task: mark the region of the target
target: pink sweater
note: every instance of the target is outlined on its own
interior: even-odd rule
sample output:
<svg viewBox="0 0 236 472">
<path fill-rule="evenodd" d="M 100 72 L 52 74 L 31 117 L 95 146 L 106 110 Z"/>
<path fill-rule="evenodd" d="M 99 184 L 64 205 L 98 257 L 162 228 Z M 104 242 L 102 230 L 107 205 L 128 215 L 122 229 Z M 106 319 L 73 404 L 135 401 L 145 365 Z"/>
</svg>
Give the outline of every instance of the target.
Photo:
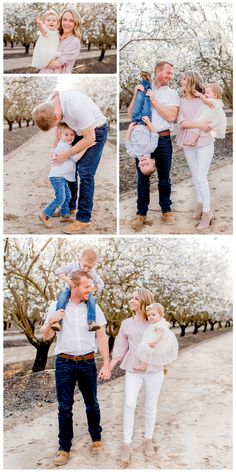
<svg viewBox="0 0 236 472">
<path fill-rule="evenodd" d="M 122 361 L 120 366 L 121 368 L 130 372 L 137 372 L 133 368 L 137 366 L 139 362 L 137 355 L 137 347 L 141 340 L 144 332 L 150 324 L 146 321 L 142 320 L 136 315 L 123 321 L 120 328 L 119 332 L 116 338 L 112 355 L 113 359 L 118 359 Z M 163 367 L 148 364 L 147 368 L 147 372 L 161 372 L 163 369 Z"/>
<path fill-rule="evenodd" d="M 200 109 L 202 110 L 208 106 L 204 104 L 200 98 L 196 98 L 192 99 L 183 98 L 180 100 L 180 104 L 179 113 L 177 119 L 177 123 L 180 124 L 184 121 L 196 122 L 195 117 L 199 113 Z M 176 141 L 177 145 L 183 148 L 189 149 L 189 146 L 185 146 L 184 144 L 190 142 L 192 134 L 194 131 L 194 129 L 179 128 L 177 132 Z M 204 136 L 200 135 L 197 142 L 197 146 L 191 147 L 191 149 L 196 149 L 200 147 L 208 145 L 214 142 L 214 138 L 209 134 L 208 136 Z"/>
<path fill-rule="evenodd" d="M 45 73 L 50 74 L 67 73 L 71 73 L 76 59 L 78 58 L 80 51 L 80 40 L 73 35 L 65 39 L 60 40 L 59 47 L 55 57 L 60 63 L 62 67 L 55 69 L 49 69 L 45 68 L 40 70 L 39 74 Z"/>
</svg>

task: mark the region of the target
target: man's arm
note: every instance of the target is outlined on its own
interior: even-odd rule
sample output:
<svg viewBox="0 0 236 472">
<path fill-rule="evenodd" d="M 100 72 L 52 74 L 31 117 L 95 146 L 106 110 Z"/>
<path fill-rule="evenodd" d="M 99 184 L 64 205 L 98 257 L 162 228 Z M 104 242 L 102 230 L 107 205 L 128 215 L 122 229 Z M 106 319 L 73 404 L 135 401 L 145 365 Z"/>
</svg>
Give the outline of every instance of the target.
<svg viewBox="0 0 236 472">
<path fill-rule="evenodd" d="M 168 106 L 162 105 L 155 99 L 154 94 L 152 90 L 148 90 L 145 96 L 149 96 L 152 105 L 161 117 L 170 123 L 175 122 L 178 114 L 179 107 L 177 106 Z"/>
<path fill-rule="evenodd" d="M 41 327 L 40 332 L 42 333 L 43 337 L 46 341 L 51 339 L 51 338 L 55 336 L 55 332 L 51 329 L 51 326 L 56 322 L 64 318 L 64 310 L 60 310 L 56 311 L 54 316 L 53 316 Z"/>
<path fill-rule="evenodd" d="M 92 146 L 95 142 L 95 129 L 90 127 L 82 131 L 83 138 L 77 143 L 69 149 L 67 151 L 63 151 L 54 156 L 53 161 L 53 165 L 59 165 L 63 162 L 70 158 L 73 155 L 79 153 L 85 149 Z"/>
<path fill-rule="evenodd" d="M 108 380 L 110 377 L 109 356 L 108 338 L 107 337 L 104 326 L 103 326 L 98 330 L 96 332 L 97 340 L 100 353 L 101 353 L 103 360 L 103 365 L 99 373 L 99 378 L 103 379 L 104 380 Z"/>
<path fill-rule="evenodd" d="M 130 104 L 128 108 L 128 115 L 131 120 L 132 117 L 132 113 L 136 97 L 138 90 L 143 91 L 144 91 L 144 87 L 140 84 L 136 86 L 134 90 L 134 94 Z"/>
<path fill-rule="evenodd" d="M 61 280 L 68 284 L 70 287 L 72 283 L 71 278 L 63 273 L 58 273 L 57 275 L 60 279 Z"/>
</svg>

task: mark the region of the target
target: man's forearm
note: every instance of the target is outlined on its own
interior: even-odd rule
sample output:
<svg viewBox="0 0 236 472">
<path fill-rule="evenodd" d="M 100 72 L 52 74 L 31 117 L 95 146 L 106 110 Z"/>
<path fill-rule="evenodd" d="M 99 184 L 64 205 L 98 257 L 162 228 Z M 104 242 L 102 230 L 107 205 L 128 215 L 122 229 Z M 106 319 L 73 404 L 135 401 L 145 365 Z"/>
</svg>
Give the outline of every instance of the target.
<svg viewBox="0 0 236 472">
<path fill-rule="evenodd" d="M 175 108 L 177 109 L 173 109 L 160 104 L 159 102 L 154 99 L 151 99 L 151 103 L 152 105 L 161 117 L 170 123 L 175 122 L 178 112 L 178 107 Z"/>
<path fill-rule="evenodd" d="M 132 116 L 132 113 L 135 101 L 135 100 L 137 93 L 134 93 L 133 97 L 130 104 L 128 108 L 128 116 L 131 120 Z"/>
<path fill-rule="evenodd" d="M 46 323 L 41 327 L 41 330 L 40 330 L 42 334 L 44 339 L 47 341 L 51 339 L 51 338 L 55 336 L 55 332 L 51 329 L 51 323 L 50 321 Z"/>
<path fill-rule="evenodd" d="M 94 143 L 94 141 L 93 139 L 89 140 L 89 139 L 84 138 L 70 148 L 67 152 L 68 152 L 68 156 L 70 157 L 75 154 L 79 153 L 85 150 L 89 147 Z"/>
<path fill-rule="evenodd" d="M 97 338 L 99 350 L 101 354 L 103 359 L 103 363 L 105 366 L 109 366 L 109 354 L 108 339 L 106 333 L 104 332 L 103 334 L 99 336 L 97 332 Z"/>
</svg>

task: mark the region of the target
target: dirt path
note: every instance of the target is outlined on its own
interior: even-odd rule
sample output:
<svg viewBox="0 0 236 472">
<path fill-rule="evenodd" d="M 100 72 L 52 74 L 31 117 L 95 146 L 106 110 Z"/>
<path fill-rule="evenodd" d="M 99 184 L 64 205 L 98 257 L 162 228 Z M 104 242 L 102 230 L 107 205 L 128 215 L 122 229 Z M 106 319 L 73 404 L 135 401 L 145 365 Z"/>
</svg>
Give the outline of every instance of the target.
<svg viewBox="0 0 236 472">
<path fill-rule="evenodd" d="M 172 209 L 174 213 L 176 221 L 174 225 L 167 225 L 161 222 L 161 213 L 158 202 L 158 191 L 151 193 L 148 219 L 152 221 L 152 225 L 145 225 L 140 234 L 199 234 L 196 228 L 196 224 L 191 218 L 192 211 L 195 205 L 195 196 L 193 186 L 191 179 L 187 179 L 179 183 L 172 186 Z M 213 223 L 210 229 L 205 231 L 205 234 L 232 234 L 232 165 L 228 164 L 223 167 L 216 169 L 209 174 L 209 181 L 211 192 L 211 199 L 214 216 Z M 120 203 L 120 234 L 136 234 L 129 225 L 135 216 L 136 210 L 136 193 L 132 192 L 123 198 Z"/>
<path fill-rule="evenodd" d="M 231 389 L 232 367 L 232 333 L 226 334 L 180 352 L 178 360 L 168 371 L 159 400 L 158 422 L 154 437 L 156 455 L 148 460 L 144 458 L 142 447 L 143 415 L 143 395 L 141 394 L 138 402 L 133 445 L 132 469 L 232 469 L 232 393 Z M 99 386 L 99 398 L 102 415 L 104 450 L 99 456 L 91 457 L 89 451 L 90 441 L 87 431 L 84 407 L 81 401 L 76 401 L 74 407 L 74 442 L 69 462 L 63 469 L 121 469 L 118 459 L 122 437 L 123 383 L 123 377 Z M 5 442 L 5 469 L 53 469 L 53 459 L 57 446 L 57 412 L 56 403 L 47 406 L 28 411 L 18 417 L 14 427 L 9 427 L 6 419 Z"/>
<path fill-rule="evenodd" d="M 37 211 L 47 205 L 53 198 L 53 191 L 48 180 L 48 176 L 50 165 L 51 148 L 54 135 L 54 129 L 47 133 L 39 132 L 24 144 L 5 156 L 4 173 L 4 232 L 8 234 L 63 234 L 62 229 L 63 224 L 59 222 L 57 218 L 53 219 L 54 226 L 52 230 L 48 230 L 43 226 L 35 215 Z M 116 147 L 108 142 L 105 147 L 101 161 L 96 174 L 96 183 L 93 214 L 90 228 L 86 232 L 86 234 L 114 234 L 116 231 Z"/>
</svg>

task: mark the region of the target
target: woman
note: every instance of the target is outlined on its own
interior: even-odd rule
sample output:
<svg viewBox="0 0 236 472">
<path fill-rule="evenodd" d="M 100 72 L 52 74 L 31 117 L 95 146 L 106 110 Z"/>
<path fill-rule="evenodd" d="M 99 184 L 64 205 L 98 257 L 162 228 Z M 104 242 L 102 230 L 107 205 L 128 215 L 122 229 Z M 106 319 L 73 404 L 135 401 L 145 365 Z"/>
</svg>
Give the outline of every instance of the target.
<svg viewBox="0 0 236 472">
<path fill-rule="evenodd" d="M 209 169 L 214 153 L 214 139 L 209 133 L 211 130 L 210 123 L 204 122 L 195 122 L 194 118 L 199 112 L 200 108 L 207 107 L 200 98 L 195 97 L 196 91 L 204 94 L 204 87 L 202 78 L 196 71 L 188 71 L 182 78 L 181 83 L 184 95 L 180 102 L 180 106 L 177 121 L 180 127 L 177 133 L 176 144 L 183 148 L 184 152 L 192 177 L 197 199 L 197 205 L 192 217 L 195 220 L 201 220 L 197 227 L 198 231 L 202 231 L 208 229 L 212 221 L 213 215 L 210 204 L 210 191 L 207 177 Z M 187 145 L 191 140 L 193 128 L 197 128 L 209 134 L 199 136 L 196 145 L 191 147 Z"/>
<path fill-rule="evenodd" d="M 139 288 L 134 292 L 130 302 L 130 308 L 134 314 L 133 317 L 127 319 L 122 322 L 120 329 L 115 341 L 112 359 L 110 365 L 111 371 L 121 361 L 121 368 L 126 371 L 125 378 L 125 396 L 124 419 L 123 425 L 124 429 L 124 442 L 122 450 L 121 459 L 122 463 L 129 464 L 132 452 L 131 445 L 134 421 L 134 416 L 138 394 L 143 383 L 145 390 L 145 431 L 144 452 L 146 456 L 150 456 L 154 455 L 154 451 L 152 439 L 156 418 L 157 402 L 164 378 L 163 366 L 154 366 L 150 364 L 145 372 L 138 372 L 134 370 L 138 364 L 137 351 L 137 347 L 141 340 L 143 333 L 149 325 L 147 320 L 146 307 L 153 303 L 153 296 L 149 289 Z"/>
<path fill-rule="evenodd" d="M 45 69 L 41 69 L 39 73 L 71 73 L 76 59 L 78 58 L 80 51 L 82 33 L 81 28 L 81 20 L 76 10 L 70 8 L 66 8 L 62 13 L 59 19 L 59 33 L 62 38 L 59 43 L 59 47 L 54 60 L 49 63 Z"/>
</svg>

